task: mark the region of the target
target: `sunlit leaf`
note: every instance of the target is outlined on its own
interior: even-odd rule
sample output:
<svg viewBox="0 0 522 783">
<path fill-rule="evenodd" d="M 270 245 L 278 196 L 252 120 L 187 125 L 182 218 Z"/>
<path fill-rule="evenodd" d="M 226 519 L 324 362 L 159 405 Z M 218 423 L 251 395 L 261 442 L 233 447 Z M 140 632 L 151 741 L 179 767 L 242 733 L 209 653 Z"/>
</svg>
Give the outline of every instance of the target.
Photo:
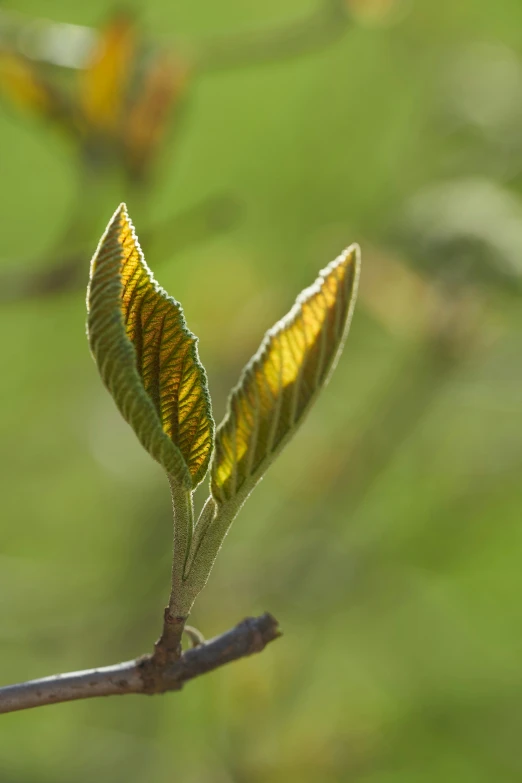
<svg viewBox="0 0 522 783">
<path fill-rule="evenodd" d="M 359 249 L 354 244 L 324 269 L 312 286 L 301 293 L 291 311 L 267 333 L 259 349 L 244 370 L 238 385 L 232 393 L 226 417 L 216 432 L 216 445 L 212 468 L 211 491 L 218 505 L 246 497 L 274 457 L 294 433 L 321 387 L 325 384 L 338 356 L 348 329 L 355 301 L 359 267 Z"/>
<path fill-rule="evenodd" d="M 157 284 L 147 266 L 125 206 L 121 205 L 115 213 L 99 245 L 92 262 L 88 299 L 88 331 L 91 348 L 100 373 L 123 416 L 133 428 L 142 444 L 176 481 L 187 487 L 194 487 L 205 475 L 212 450 L 213 424 L 205 372 L 198 358 L 196 337 L 188 330 L 180 304 L 164 292 Z"/>
<path fill-rule="evenodd" d="M 134 21 L 128 15 L 119 15 L 111 21 L 101 33 L 90 62 L 84 72 L 80 92 L 80 106 L 85 119 L 90 128 L 105 132 L 112 132 L 117 130 L 125 105 L 132 66 L 132 62 L 136 52 L 136 29 Z"/>
</svg>

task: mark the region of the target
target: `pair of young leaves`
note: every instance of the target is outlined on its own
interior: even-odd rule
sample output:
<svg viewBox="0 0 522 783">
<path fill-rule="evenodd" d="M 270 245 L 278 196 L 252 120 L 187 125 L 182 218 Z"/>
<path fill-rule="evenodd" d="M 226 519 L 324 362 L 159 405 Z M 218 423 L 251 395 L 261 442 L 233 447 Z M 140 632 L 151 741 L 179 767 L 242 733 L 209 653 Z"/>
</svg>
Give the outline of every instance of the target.
<svg viewBox="0 0 522 783">
<path fill-rule="evenodd" d="M 227 414 L 215 433 L 205 371 L 198 358 L 197 338 L 188 330 L 180 304 L 158 286 L 147 266 L 125 206 L 121 204 L 113 216 L 93 258 L 88 295 L 88 331 L 91 348 L 100 373 L 124 418 L 131 425 L 144 448 L 162 465 L 170 478 L 176 515 L 190 528 L 180 540 L 185 551 L 174 553 L 181 566 L 178 588 L 177 611 L 187 614 L 196 594 L 204 585 L 227 530 L 244 500 L 302 421 L 316 395 L 325 384 L 339 354 L 350 323 L 356 296 L 359 271 L 359 249 L 353 244 L 322 271 L 313 285 L 301 293 L 290 312 L 266 333 L 260 347 L 245 368 L 230 398 Z M 176 508 L 187 498 L 191 509 L 191 494 L 210 468 L 211 494 L 195 527 L 191 516 Z"/>
</svg>

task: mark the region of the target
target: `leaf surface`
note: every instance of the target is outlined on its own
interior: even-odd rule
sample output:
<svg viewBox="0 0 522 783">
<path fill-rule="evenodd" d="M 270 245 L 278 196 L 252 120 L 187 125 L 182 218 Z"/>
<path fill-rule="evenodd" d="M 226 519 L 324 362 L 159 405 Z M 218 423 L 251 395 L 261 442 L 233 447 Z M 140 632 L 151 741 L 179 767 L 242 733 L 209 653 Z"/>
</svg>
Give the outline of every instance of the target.
<svg viewBox="0 0 522 783">
<path fill-rule="evenodd" d="M 211 454 L 214 429 L 205 371 L 198 358 L 197 339 L 187 328 L 181 305 L 158 286 L 147 266 L 124 204 L 115 212 L 92 260 L 88 299 L 88 331 L 91 348 L 101 376 L 126 421 L 132 426 L 143 446 L 178 483 L 188 488 L 197 486 L 205 474 Z"/>
<path fill-rule="evenodd" d="M 325 384 L 339 354 L 349 327 L 355 301 L 359 272 L 359 248 L 354 244 L 323 270 L 313 285 L 301 293 L 290 312 L 268 331 L 259 349 L 244 369 L 238 385 L 232 392 L 226 416 L 216 433 L 216 443 L 211 472 L 211 492 L 219 506 L 235 499 L 241 503 L 302 421 L 317 393 Z"/>
</svg>

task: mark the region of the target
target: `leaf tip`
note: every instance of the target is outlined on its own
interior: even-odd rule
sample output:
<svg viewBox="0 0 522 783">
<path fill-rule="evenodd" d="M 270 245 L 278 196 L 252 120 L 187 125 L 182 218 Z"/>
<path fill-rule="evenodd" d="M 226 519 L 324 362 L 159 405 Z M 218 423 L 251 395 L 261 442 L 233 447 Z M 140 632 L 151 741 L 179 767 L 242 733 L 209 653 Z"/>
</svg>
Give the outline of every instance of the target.
<svg viewBox="0 0 522 783">
<path fill-rule="evenodd" d="M 109 224 L 112 225 L 119 220 L 121 222 L 122 220 L 131 224 L 131 222 L 127 206 L 125 202 L 121 202 L 114 212 Z"/>
<path fill-rule="evenodd" d="M 351 266 L 353 270 L 351 275 L 352 279 L 351 290 L 351 300 L 349 310 L 349 318 L 351 318 L 357 297 L 358 290 L 361 271 L 361 249 L 359 243 L 352 243 L 341 253 L 340 257 L 346 266 Z"/>
<path fill-rule="evenodd" d="M 334 266 L 342 265 L 346 267 L 353 266 L 354 287 L 356 287 L 359 281 L 361 262 L 361 250 L 358 243 L 352 243 L 342 251 L 338 257 L 331 263 Z"/>
</svg>

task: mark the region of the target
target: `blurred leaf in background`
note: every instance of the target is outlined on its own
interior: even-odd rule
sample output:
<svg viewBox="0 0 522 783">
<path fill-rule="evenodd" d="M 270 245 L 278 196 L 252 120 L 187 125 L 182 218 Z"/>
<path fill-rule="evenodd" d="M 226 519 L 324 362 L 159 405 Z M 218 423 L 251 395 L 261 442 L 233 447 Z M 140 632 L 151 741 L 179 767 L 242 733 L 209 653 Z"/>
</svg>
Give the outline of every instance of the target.
<svg viewBox="0 0 522 783">
<path fill-rule="evenodd" d="M 138 201 L 144 211 L 160 148 L 169 127 L 179 113 L 188 78 L 189 65 L 176 55 L 173 46 L 152 45 L 143 38 L 143 30 L 132 13 L 113 13 L 98 35 L 88 27 L 58 26 L 54 38 L 57 51 L 66 47 L 72 31 L 85 43 L 68 70 L 37 59 L 39 48 L 27 33 L 32 29 L 30 20 L 23 20 L 21 30 L 27 39 L 23 52 L 18 51 L 11 36 L 0 54 L 0 86 L 3 93 L 15 104 L 54 126 L 71 142 L 78 180 L 76 197 L 72 200 L 65 226 L 42 270 L 27 276 L 18 264 L 3 282 L 2 300 L 46 295 L 77 287 L 81 279 L 80 266 L 96 235 L 98 222 L 114 209 L 114 203 L 128 195 Z M 169 220 L 169 229 L 186 234 L 193 216 L 190 212 Z M 212 203 L 206 207 L 211 221 L 216 211 Z M 41 21 L 41 26 L 52 29 L 51 24 Z M 62 61 L 57 53 L 53 61 Z"/>
<path fill-rule="evenodd" d="M 0 87 L 13 102 L 58 125 L 73 140 L 78 181 L 76 198 L 72 199 L 64 229 L 40 269 L 28 273 L 13 265 L 0 283 L 0 302 L 53 294 L 81 286 L 80 264 L 88 243 L 98 235 L 102 219 L 122 199 L 128 200 L 147 217 L 151 190 L 158 170 L 158 153 L 168 132 L 179 126 L 180 110 L 189 80 L 196 72 L 199 77 L 262 62 L 275 62 L 320 49 L 343 35 L 351 16 L 343 0 L 318 0 L 318 8 L 306 17 L 270 29 L 209 38 L 195 44 L 145 39 L 143 26 L 131 12 L 112 12 L 106 25 L 99 32 L 88 26 L 32 18 L 8 12 L 0 13 Z M 228 229 L 237 218 L 237 199 L 221 193 L 173 216 L 153 234 L 182 234 L 178 246 L 204 239 L 209 234 Z M 79 71 L 79 76 L 71 78 L 71 72 Z"/>
<path fill-rule="evenodd" d="M 114 166 L 119 161 L 124 172 L 131 180 L 146 176 L 166 127 L 167 118 L 180 98 L 187 79 L 187 66 L 175 61 L 174 55 L 160 50 L 147 51 L 141 38 L 140 30 L 134 17 L 121 13 L 112 16 L 94 43 L 83 67 L 68 91 L 63 89 L 57 76 L 52 78 L 47 67 L 17 53 L 5 52 L 0 56 L 0 83 L 4 92 L 16 103 L 38 115 L 41 119 L 53 121 L 78 143 L 80 155 L 90 167 Z"/>
<path fill-rule="evenodd" d="M 419 783 L 519 783 L 522 773 L 518 732 L 522 723 L 521 624 L 522 321 L 518 289 L 522 132 L 520 79 L 522 10 L 520 3 L 441 0 L 438 4 L 403 2 L 370 25 L 354 11 L 352 24 L 303 57 L 214 71 L 191 88 L 191 115 L 175 145 L 164 135 L 146 200 L 148 236 L 142 243 L 151 267 L 161 262 L 161 281 L 183 305 L 192 329 L 198 334 L 218 421 L 229 389 L 259 340 L 321 263 L 351 241 L 360 242 L 365 259 L 358 311 L 345 356 L 310 420 L 253 495 L 241 523 L 233 528 L 193 620 L 210 637 L 244 614 L 272 610 L 284 626 L 284 640 L 260 656 L 203 679 L 170 698 L 84 702 L 4 717 L 0 739 L 0 778 L 18 783 L 116 781 L 263 783 Z M 0 428 L 2 513 L 0 588 L 2 671 L 6 682 L 130 657 L 146 648 L 157 632 L 157 607 L 164 601 L 170 566 L 170 511 L 165 481 L 128 434 L 97 379 L 85 344 L 83 294 L 34 299 L 0 308 L 3 366 Z M 41 259 L 54 246 L 79 191 L 73 147 L 50 128 L 5 110 L 0 116 L 2 156 L 2 267 L 19 258 Z M 153 41 L 202 40 L 288 26 L 316 5 L 296 0 L 249 5 L 233 0 L 176 4 L 153 0 L 139 9 L 140 24 Z M 205 234 L 205 243 L 154 243 L 154 228 L 216 195 L 234 193 L 243 210 L 228 232 Z M 62 0 L 26 0 L 19 12 L 95 30 L 112 9 L 102 0 L 74 7 Z M 123 195 L 106 180 L 89 212 L 97 237 Z M 140 206 L 129 198 L 129 209 L 141 223 Z"/>
</svg>

